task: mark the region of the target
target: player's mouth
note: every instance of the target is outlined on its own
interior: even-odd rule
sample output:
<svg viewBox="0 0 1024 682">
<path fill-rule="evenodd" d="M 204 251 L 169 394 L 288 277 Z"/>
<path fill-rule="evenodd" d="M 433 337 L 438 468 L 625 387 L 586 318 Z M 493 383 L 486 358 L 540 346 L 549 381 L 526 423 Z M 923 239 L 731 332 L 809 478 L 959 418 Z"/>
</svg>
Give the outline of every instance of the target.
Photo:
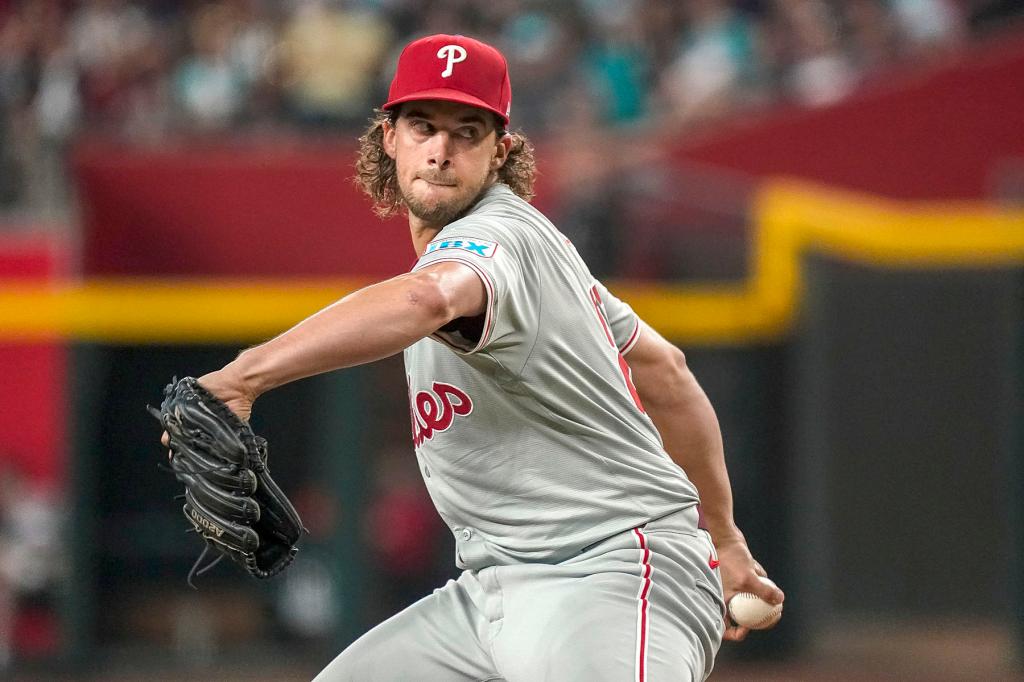
<svg viewBox="0 0 1024 682">
<path fill-rule="evenodd" d="M 457 183 L 453 182 L 447 182 L 435 179 L 432 179 L 421 176 L 418 176 L 418 179 L 422 180 L 428 184 L 441 187 L 455 187 Z"/>
</svg>

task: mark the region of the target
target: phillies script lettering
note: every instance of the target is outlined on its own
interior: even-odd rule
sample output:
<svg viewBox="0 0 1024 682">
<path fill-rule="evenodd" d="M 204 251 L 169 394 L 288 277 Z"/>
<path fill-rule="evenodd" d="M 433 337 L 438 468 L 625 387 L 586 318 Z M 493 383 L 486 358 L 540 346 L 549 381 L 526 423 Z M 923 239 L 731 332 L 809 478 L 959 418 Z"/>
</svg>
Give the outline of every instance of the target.
<svg viewBox="0 0 1024 682">
<path fill-rule="evenodd" d="M 423 442 L 432 438 L 435 433 L 447 430 L 453 422 L 456 415 L 465 416 L 472 412 L 473 406 L 471 399 L 463 390 L 450 384 L 434 381 L 431 391 L 420 391 L 413 396 L 410 387 L 410 412 L 414 447 L 420 447 Z"/>
</svg>

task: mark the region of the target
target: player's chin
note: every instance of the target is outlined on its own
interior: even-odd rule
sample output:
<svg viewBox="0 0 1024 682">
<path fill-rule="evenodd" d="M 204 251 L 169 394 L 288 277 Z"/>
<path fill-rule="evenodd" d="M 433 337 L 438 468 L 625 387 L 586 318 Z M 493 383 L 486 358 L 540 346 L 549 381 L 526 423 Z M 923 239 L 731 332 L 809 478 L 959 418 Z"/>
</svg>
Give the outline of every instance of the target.
<svg viewBox="0 0 1024 682">
<path fill-rule="evenodd" d="M 421 219 L 430 223 L 441 224 L 446 224 L 452 220 L 457 213 L 449 207 L 447 203 L 435 202 L 407 202 L 410 213 Z"/>
<path fill-rule="evenodd" d="M 439 196 L 435 194 L 423 193 L 416 193 L 406 198 L 406 203 L 411 212 L 419 218 L 433 222 L 447 223 L 462 212 L 468 203 L 463 197 L 455 196 Z"/>
<path fill-rule="evenodd" d="M 456 186 L 444 185 L 437 185 L 423 182 L 417 189 L 417 193 L 421 203 L 425 205 L 431 205 L 442 211 L 447 206 L 458 204 L 462 201 L 462 189 Z"/>
</svg>

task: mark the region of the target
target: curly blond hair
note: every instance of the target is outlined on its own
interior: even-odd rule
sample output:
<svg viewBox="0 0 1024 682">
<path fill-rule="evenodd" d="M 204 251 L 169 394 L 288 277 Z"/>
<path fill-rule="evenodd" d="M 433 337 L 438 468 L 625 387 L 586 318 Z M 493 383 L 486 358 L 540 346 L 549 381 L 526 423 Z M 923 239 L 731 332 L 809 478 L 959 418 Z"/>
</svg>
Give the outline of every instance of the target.
<svg viewBox="0 0 1024 682">
<path fill-rule="evenodd" d="M 354 181 L 372 200 L 375 213 L 382 217 L 388 217 L 398 212 L 405 206 L 399 189 L 395 161 L 383 150 L 384 123 L 394 124 L 397 120 L 397 111 L 376 110 L 367 131 L 361 136 Z M 498 136 L 512 135 L 513 143 L 505 163 L 498 171 L 498 181 L 505 183 L 517 195 L 528 202 L 533 198 L 536 169 L 533 146 L 525 136 L 517 132 L 509 132 L 499 126 L 497 132 Z"/>
</svg>

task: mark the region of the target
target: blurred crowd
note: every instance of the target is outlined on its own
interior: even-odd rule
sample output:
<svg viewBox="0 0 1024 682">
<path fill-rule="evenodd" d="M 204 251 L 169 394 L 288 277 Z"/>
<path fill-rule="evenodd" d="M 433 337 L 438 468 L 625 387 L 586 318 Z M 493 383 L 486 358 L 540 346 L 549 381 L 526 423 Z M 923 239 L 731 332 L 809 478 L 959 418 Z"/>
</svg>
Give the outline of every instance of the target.
<svg viewBox="0 0 1024 682">
<path fill-rule="evenodd" d="M 841 99 L 886 64 L 949 51 L 1020 10 L 1021 3 L 998 0 L 487 0 L 91 0 L 0 0 L 0 208 L 43 216 L 68 206 L 62 163 L 69 145 L 82 133 L 114 135 L 137 144 L 155 144 L 180 135 L 277 134 L 311 130 L 348 133 L 361 127 L 375 105 L 383 101 L 397 52 L 410 38 L 434 32 L 467 33 L 497 45 L 508 57 L 513 78 L 513 122 L 534 136 L 568 125 L 686 130 L 741 110 L 787 100 L 815 107 Z"/>
<path fill-rule="evenodd" d="M 65 547 L 63 502 L 53 486 L 34 480 L 9 461 L 6 453 L 0 450 L 0 678 L 18 657 L 52 654 L 57 646 L 57 604 L 67 569 L 67 558 L 61 547 Z"/>
</svg>

